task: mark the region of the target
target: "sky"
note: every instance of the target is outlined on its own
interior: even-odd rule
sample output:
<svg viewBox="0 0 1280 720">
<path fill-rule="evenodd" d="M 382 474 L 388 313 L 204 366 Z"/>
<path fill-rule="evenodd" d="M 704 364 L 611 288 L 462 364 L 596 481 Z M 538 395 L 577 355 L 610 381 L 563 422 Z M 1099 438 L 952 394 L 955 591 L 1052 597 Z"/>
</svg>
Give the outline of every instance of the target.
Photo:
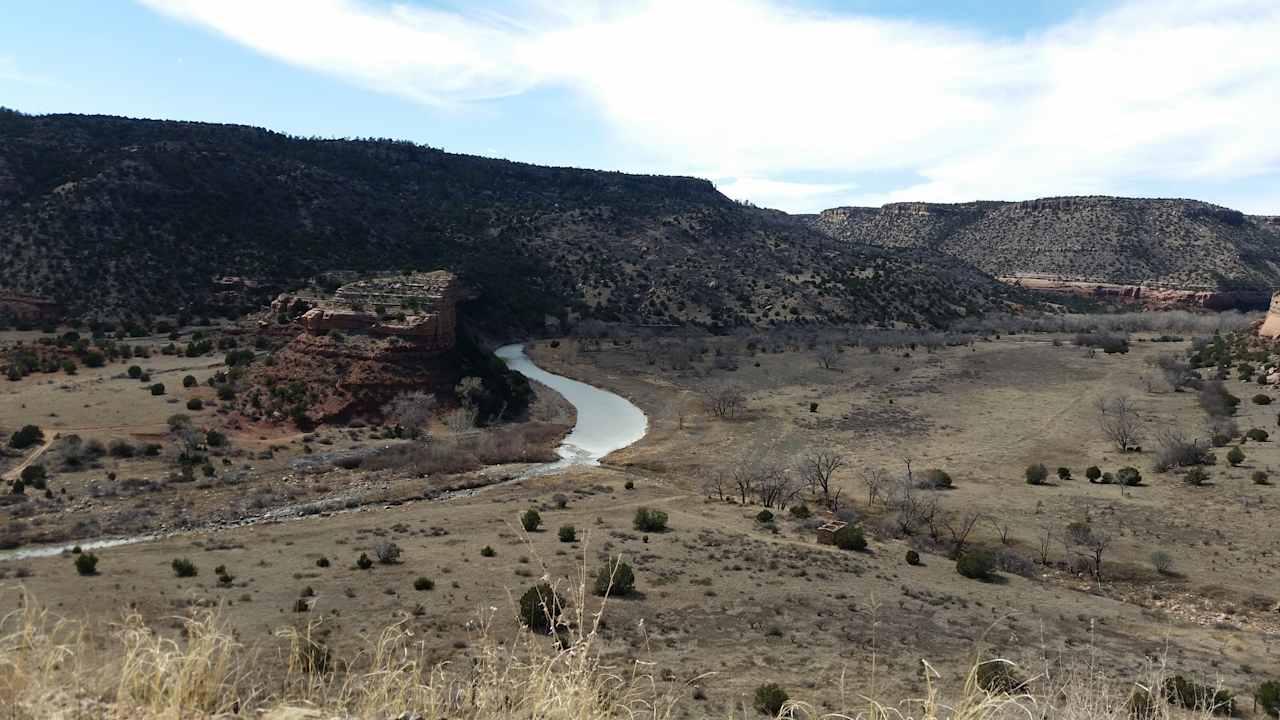
<svg viewBox="0 0 1280 720">
<path fill-rule="evenodd" d="M 729 197 L 794 212 L 909 200 L 947 202 L 1086 194 L 1198 198 L 1253 213 L 1280 214 L 1280 0 L 847 0 L 621 0 L 52 0 L 6 3 L 0 18 L 0 105 L 29 113 L 85 113 L 246 124 L 304 136 L 400 138 L 459 152 L 544 164 L 706 177 Z"/>
</svg>

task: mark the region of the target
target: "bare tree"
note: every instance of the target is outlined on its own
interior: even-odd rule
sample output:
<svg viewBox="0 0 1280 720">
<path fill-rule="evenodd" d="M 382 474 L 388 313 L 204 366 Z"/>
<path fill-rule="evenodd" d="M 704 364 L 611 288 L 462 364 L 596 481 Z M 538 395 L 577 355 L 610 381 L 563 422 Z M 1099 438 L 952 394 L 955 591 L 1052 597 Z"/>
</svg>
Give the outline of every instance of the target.
<svg viewBox="0 0 1280 720">
<path fill-rule="evenodd" d="M 824 344 L 816 351 L 816 358 L 818 363 L 821 368 L 829 370 L 841 370 L 842 351 L 839 346 L 832 344 Z"/>
<path fill-rule="evenodd" d="M 719 500 L 724 501 L 726 498 L 726 490 L 730 484 L 730 480 L 725 472 L 721 470 L 715 470 L 709 475 L 705 477 L 702 487 L 708 497 L 714 497 Z"/>
<path fill-rule="evenodd" d="M 1064 542 L 1079 556 L 1084 557 L 1091 564 L 1091 572 L 1099 583 L 1103 580 L 1101 571 L 1104 552 L 1110 545 L 1113 539 L 1110 535 L 1096 528 L 1090 522 L 1075 522 L 1068 525 Z"/>
<path fill-rule="evenodd" d="M 800 492 L 801 486 L 795 482 L 785 468 L 770 467 L 763 470 L 760 474 L 760 478 L 756 485 L 759 501 L 765 508 L 784 507 Z"/>
<path fill-rule="evenodd" d="M 910 472 L 907 476 L 896 479 L 893 483 L 889 493 L 889 505 L 894 511 L 894 521 L 902 535 L 913 535 L 924 517 L 926 509 L 926 503 L 922 494 L 918 493 Z"/>
<path fill-rule="evenodd" d="M 1099 398 L 1096 404 L 1099 428 L 1107 439 L 1111 441 L 1120 452 L 1125 452 L 1137 445 L 1140 440 L 1141 420 L 1132 401 L 1124 395 L 1113 399 Z"/>
<path fill-rule="evenodd" d="M 413 391 L 399 394 L 383 407 L 383 416 L 398 425 L 412 438 L 417 438 L 421 436 L 432 418 L 436 405 L 436 398 L 431 394 L 420 391 Z"/>
<path fill-rule="evenodd" d="M 1046 566 L 1049 564 L 1050 552 L 1056 534 L 1053 525 L 1045 524 L 1041 529 L 1041 533 L 1038 540 L 1038 551 L 1041 564 Z"/>
<path fill-rule="evenodd" d="M 707 387 L 702 392 L 703 405 L 708 412 L 717 417 L 724 418 L 734 418 L 745 409 L 746 397 L 741 387 L 733 383 L 722 383 Z"/>
<path fill-rule="evenodd" d="M 869 506 L 874 506 L 877 499 L 882 497 L 889 485 L 890 479 L 888 471 L 883 468 L 867 468 L 862 471 L 861 476 L 861 480 L 867 488 Z"/>
<path fill-rule="evenodd" d="M 819 494 L 824 500 L 830 497 L 831 487 L 831 481 L 834 473 L 845 465 L 844 456 L 829 450 L 811 450 L 805 454 L 797 461 L 796 468 L 800 480 L 812 493 Z"/>
<path fill-rule="evenodd" d="M 957 515 L 949 516 L 945 526 L 950 536 L 952 545 L 952 552 L 957 556 L 963 552 L 967 544 L 968 538 L 983 516 L 980 512 L 969 511 Z"/>
<path fill-rule="evenodd" d="M 1010 535 L 1011 527 L 1009 523 L 996 518 L 988 518 L 988 520 L 998 535 L 1002 544 L 1006 546 L 1010 544 Z"/>
</svg>

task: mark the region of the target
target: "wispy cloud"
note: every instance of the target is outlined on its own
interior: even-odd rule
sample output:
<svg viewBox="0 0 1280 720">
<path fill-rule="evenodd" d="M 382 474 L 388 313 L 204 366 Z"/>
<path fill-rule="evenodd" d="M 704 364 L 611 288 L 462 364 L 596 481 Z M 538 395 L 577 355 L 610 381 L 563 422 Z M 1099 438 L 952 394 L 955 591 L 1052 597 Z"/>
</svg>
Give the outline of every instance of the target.
<svg viewBox="0 0 1280 720">
<path fill-rule="evenodd" d="M 589 100 L 619 137 L 666 167 L 718 177 L 727 193 L 752 193 L 756 202 L 791 208 L 852 193 L 845 185 L 816 186 L 778 181 L 788 175 L 889 173 L 921 179 L 883 193 L 883 199 L 960 200 L 1093 192 L 1122 192 L 1144 182 L 1214 182 L 1280 175 L 1280 52 L 1280 4 L 1270 0 L 1132 0 L 1013 42 L 943 25 L 799 11 L 769 0 L 640 0 L 607 6 L 590 0 L 556 3 L 532 1 L 502 14 L 341 0 L 139 0 L 171 16 L 210 28 L 269 56 L 424 103 L 447 107 L 516 94 L 541 86 L 566 87 Z"/>
</svg>

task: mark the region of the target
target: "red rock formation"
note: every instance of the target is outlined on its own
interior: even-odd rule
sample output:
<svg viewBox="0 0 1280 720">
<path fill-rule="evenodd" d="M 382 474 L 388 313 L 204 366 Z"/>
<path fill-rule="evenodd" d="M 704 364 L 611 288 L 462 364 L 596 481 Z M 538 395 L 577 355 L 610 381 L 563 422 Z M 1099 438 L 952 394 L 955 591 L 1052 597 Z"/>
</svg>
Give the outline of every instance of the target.
<svg viewBox="0 0 1280 720">
<path fill-rule="evenodd" d="M 1272 298 L 1268 312 L 1258 331 L 1260 337 L 1275 339 L 1280 337 L 1280 293 L 1276 293 Z"/>
</svg>

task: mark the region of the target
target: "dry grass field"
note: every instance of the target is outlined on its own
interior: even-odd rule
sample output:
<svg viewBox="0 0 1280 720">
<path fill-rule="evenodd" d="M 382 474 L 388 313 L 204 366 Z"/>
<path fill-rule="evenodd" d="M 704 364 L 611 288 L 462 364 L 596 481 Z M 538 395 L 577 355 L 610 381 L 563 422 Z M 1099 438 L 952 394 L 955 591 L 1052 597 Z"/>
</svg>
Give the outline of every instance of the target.
<svg viewBox="0 0 1280 720">
<path fill-rule="evenodd" d="M 568 591 L 619 555 L 635 569 L 636 593 L 610 601 L 593 647 L 606 665 L 629 673 L 635 662 L 650 663 L 656 693 L 676 699 L 673 717 L 742 715 L 757 685 L 774 681 L 823 712 L 861 707 L 860 696 L 918 698 L 928 690 L 921 660 L 936 668 L 949 692 L 959 693 L 975 658 L 1008 657 L 1043 688 L 1071 672 L 1102 673 L 1123 685 L 1146 676 L 1153 665 L 1240 693 L 1242 714 L 1251 714 L 1247 697 L 1262 679 L 1280 676 L 1280 562 L 1275 525 L 1280 490 L 1250 482 L 1253 471 L 1280 465 L 1276 442 L 1248 442 L 1240 467 L 1229 467 L 1222 447 L 1208 485 L 1188 487 L 1177 473 L 1152 471 L 1154 441 L 1171 427 L 1201 438 L 1207 431 L 1195 394 L 1165 388 L 1147 358 L 1187 349 L 1185 344 L 1136 341 L 1127 355 L 1094 354 L 1044 335 L 1021 335 L 930 351 L 847 349 L 825 369 L 818 348 L 795 346 L 715 360 L 731 340 L 699 340 L 707 351 L 677 370 L 639 341 L 539 344 L 529 354 L 543 367 L 626 395 L 650 414 L 650 435 L 597 468 L 585 467 L 436 500 L 379 505 L 100 550 L 96 576 L 78 576 L 71 555 L 0 563 L 10 608 L 20 588 L 59 614 L 106 624 L 132 610 L 161 633 L 176 635 L 181 617 L 216 606 L 237 639 L 269 657 L 283 646 L 275 631 L 313 623 L 335 658 L 353 658 L 370 636 L 399 623 L 426 659 L 466 666 L 492 647 L 476 640 L 476 620 L 488 617 L 493 638 L 517 639 L 516 599 L 542 577 Z M 844 457 L 831 482 L 841 493 L 840 513 L 866 529 L 869 548 L 857 553 L 815 543 L 816 521 L 774 508 L 772 522 L 760 522 L 761 505 L 720 498 L 711 479 L 758 466 L 790 467 L 819 448 Z M 878 467 L 891 479 L 905 475 L 909 460 L 914 478 L 935 467 L 950 473 L 953 489 L 918 491 L 939 524 L 973 514 L 968 547 L 992 550 L 1005 568 L 988 582 L 962 578 L 924 522 L 905 535 L 884 497 L 870 501 L 864 478 Z M 1100 432 L 1095 402 L 1122 396 L 1137 403 L 1142 451 L 1121 453 Z M 1081 570 L 1078 547 L 1065 543 L 1068 525 L 1086 521 L 1106 542 L 1100 580 Z M 1248 398 L 1275 390 L 1232 379 L 1240 429 L 1276 427 L 1276 412 Z M 741 389 L 746 403 L 736 418 L 718 418 L 703 407 L 704 390 L 730 383 Z M 1144 477 L 1136 488 L 1089 483 L 1084 470 L 1093 464 L 1109 472 L 1133 465 Z M 360 482 L 365 471 L 331 468 L 304 481 L 333 488 Z M 641 506 L 668 513 L 668 530 L 645 533 L 632 525 Z M 373 559 L 381 542 L 400 548 L 395 562 L 358 568 L 361 552 Z M 1029 485 L 1023 471 L 1035 462 L 1051 469 L 1048 485 Z M 519 515 L 532 507 L 542 515 L 539 531 L 524 532 Z M 173 560 L 189 558 L 199 571 L 194 577 L 176 577 Z M 123 409 L 134 428 L 164 416 Z M 601 601 L 588 593 L 576 601 L 589 619 Z M 1159 550 L 1174 564 L 1158 573 L 1150 558 Z M 83 421 L 64 403 L 68 430 Z M 562 541 L 559 530 L 569 524 L 577 531 L 573 542 Z M 1051 476 L 1060 465 L 1072 469 L 1070 481 Z M 903 560 L 913 547 L 922 555 L 918 566 Z M 196 489 L 172 491 L 185 502 Z M 32 404 L 20 393 L 4 402 Z"/>
</svg>

